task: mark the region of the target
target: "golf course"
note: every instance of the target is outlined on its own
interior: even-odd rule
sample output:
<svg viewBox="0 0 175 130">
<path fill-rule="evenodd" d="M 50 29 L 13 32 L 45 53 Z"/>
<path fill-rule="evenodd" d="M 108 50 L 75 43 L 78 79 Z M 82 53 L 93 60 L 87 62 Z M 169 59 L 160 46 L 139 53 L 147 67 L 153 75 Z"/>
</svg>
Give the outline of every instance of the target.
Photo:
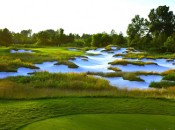
<svg viewBox="0 0 175 130">
<path fill-rule="evenodd" d="M 0 130 L 175 130 L 175 16 L 172 12 L 175 11 L 175 3 L 171 0 L 161 0 L 157 1 L 145 0 L 123 0 L 121 1 L 113 0 L 30 0 L 6 0 L 1 2 L 0 14 L 1 18 L 0 25 Z"/>
</svg>

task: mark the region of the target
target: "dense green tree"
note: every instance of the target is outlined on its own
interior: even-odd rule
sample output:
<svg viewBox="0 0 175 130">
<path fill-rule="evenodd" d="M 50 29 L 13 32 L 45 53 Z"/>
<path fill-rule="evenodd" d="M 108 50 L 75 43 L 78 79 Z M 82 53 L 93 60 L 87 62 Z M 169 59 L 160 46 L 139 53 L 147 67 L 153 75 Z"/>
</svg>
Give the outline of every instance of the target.
<svg viewBox="0 0 175 130">
<path fill-rule="evenodd" d="M 21 33 L 23 36 L 27 37 L 31 37 L 32 33 L 32 30 L 30 29 L 26 30 L 22 30 Z"/>
<path fill-rule="evenodd" d="M 146 19 L 142 18 L 138 15 L 136 15 L 132 20 L 131 24 L 128 25 L 127 34 L 128 34 L 129 42 L 129 46 L 138 46 L 136 45 L 138 44 L 133 42 L 138 41 L 138 39 L 139 39 L 146 36 L 148 33 L 148 26 L 147 28 L 148 23 Z"/>
<path fill-rule="evenodd" d="M 32 34 L 32 30 L 30 29 L 26 30 L 22 30 L 20 34 L 21 36 L 20 35 L 21 39 L 21 43 L 26 44 L 32 44 L 32 36 L 31 38 Z"/>
<path fill-rule="evenodd" d="M 118 35 L 116 43 L 119 45 L 125 45 L 123 44 L 127 43 L 127 41 L 125 37 L 124 37 L 122 33 L 118 33 L 120 34 Z"/>
<path fill-rule="evenodd" d="M 92 44 L 91 42 L 92 46 L 99 47 L 103 47 L 108 45 L 112 43 L 112 38 L 106 33 L 97 33 L 99 34 L 94 34 L 92 37 Z"/>
<path fill-rule="evenodd" d="M 167 52 L 175 52 L 175 32 L 172 36 L 168 37 L 168 38 L 164 44 L 164 46 Z"/>
<path fill-rule="evenodd" d="M 130 23 L 127 30 L 128 38 L 128 45 L 131 46 L 142 49 L 146 49 L 163 52 L 170 51 L 172 52 L 171 47 L 174 47 L 172 35 L 175 31 L 175 17 L 172 11 L 169 11 L 169 7 L 165 6 L 160 6 L 156 9 L 151 9 L 151 10 L 148 16 L 149 20 L 142 18 L 141 19 L 139 15 L 136 15 L 132 20 L 131 25 Z"/>
<path fill-rule="evenodd" d="M 48 45 L 49 43 L 49 39 L 50 39 L 48 31 L 39 31 L 41 32 L 37 33 L 36 38 L 37 36 L 37 43 L 43 45 Z"/>
<path fill-rule="evenodd" d="M 146 35 L 148 31 L 147 25 L 148 23 L 146 19 L 142 18 L 141 19 L 139 15 L 137 15 L 132 19 L 132 23 L 128 25 L 127 33 L 131 41 L 132 40 L 133 40 L 136 35 L 140 37 L 142 37 Z"/>
<path fill-rule="evenodd" d="M 92 37 L 92 46 L 100 47 L 101 45 L 101 38 L 103 34 L 99 33 L 98 34 L 94 34 Z"/>
<path fill-rule="evenodd" d="M 151 10 L 148 16 L 149 18 L 149 30 L 152 34 L 154 37 L 160 35 L 161 33 L 165 33 L 168 36 L 172 35 L 175 30 L 175 17 L 172 11 L 169 11 L 169 6 L 168 8 L 165 4 L 164 6 L 160 6 L 156 9 L 151 9 Z"/>
<path fill-rule="evenodd" d="M 83 38 L 84 42 L 84 46 L 91 46 L 92 39 L 92 35 L 88 34 L 83 34 L 81 37 L 82 40 Z"/>
<path fill-rule="evenodd" d="M 6 28 L 1 30 L 0 31 L 0 44 L 3 45 L 7 45 L 12 44 L 12 33 Z"/>
</svg>

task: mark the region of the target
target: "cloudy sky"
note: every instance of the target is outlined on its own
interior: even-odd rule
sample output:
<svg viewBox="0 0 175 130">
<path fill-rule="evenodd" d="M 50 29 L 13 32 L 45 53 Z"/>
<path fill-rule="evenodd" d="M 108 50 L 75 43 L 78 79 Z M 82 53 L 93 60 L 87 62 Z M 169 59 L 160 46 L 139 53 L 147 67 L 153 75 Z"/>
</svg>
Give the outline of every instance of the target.
<svg viewBox="0 0 175 130">
<path fill-rule="evenodd" d="M 133 17 L 137 14 L 141 15 L 141 16 L 146 18 L 148 14 L 152 8 L 156 8 L 160 5 L 168 5 L 175 15 L 175 0 L 0 0 L 0 28 L 7 28 L 13 31 L 18 32 L 24 29 L 32 29 L 34 33 L 42 30 L 49 29 L 53 29 L 55 30 L 62 27 L 65 31 L 65 33 L 76 33 L 80 34 L 85 33 L 96 33 L 105 31 L 109 33 L 113 28 L 117 33 L 122 32 L 125 34 L 128 25 Z"/>
</svg>

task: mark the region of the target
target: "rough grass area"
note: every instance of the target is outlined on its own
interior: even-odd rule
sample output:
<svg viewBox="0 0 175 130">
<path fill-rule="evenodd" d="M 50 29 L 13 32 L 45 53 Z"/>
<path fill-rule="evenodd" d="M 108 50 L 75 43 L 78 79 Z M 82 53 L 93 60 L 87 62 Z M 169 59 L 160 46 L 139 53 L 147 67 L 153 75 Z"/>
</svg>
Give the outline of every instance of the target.
<svg viewBox="0 0 175 130">
<path fill-rule="evenodd" d="M 163 80 L 174 81 L 175 81 L 175 72 L 173 73 L 167 74 L 163 79 Z"/>
<path fill-rule="evenodd" d="M 38 72 L 31 76 L 25 76 L 9 77 L 5 79 L 1 79 L 0 82 L 0 98 L 3 99 L 33 99 L 48 98 L 69 97 L 141 97 L 146 98 L 150 97 L 155 98 L 175 98 L 175 90 L 173 87 L 165 89 L 152 89 L 144 90 L 134 89 L 130 90 L 124 89 L 120 89 L 116 87 L 109 85 L 109 82 L 101 78 L 94 77 L 84 73 L 78 73 L 80 74 L 72 73 L 54 73 L 42 72 Z M 122 75 L 124 76 L 123 77 L 128 80 L 136 80 L 140 81 L 142 80 L 138 78 L 136 74 L 132 73 L 126 73 Z"/>
<path fill-rule="evenodd" d="M 30 76 L 24 76 L 10 77 L 6 79 L 9 79 L 11 81 L 19 84 L 19 86 L 27 87 L 40 88 L 54 88 L 61 89 L 80 90 L 92 90 L 90 89 L 96 90 L 94 89 L 98 90 L 107 89 L 111 87 L 109 84 L 109 82 L 103 79 L 92 77 L 94 76 L 88 76 L 87 74 L 83 73 L 56 73 L 40 72 L 36 72 L 34 75 Z"/>
<path fill-rule="evenodd" d="M 162 88 L 175 87 L 175 82 L 167 81 L 162 81 L 160 82 L 151 82 L 149 86 L 149 87 L 156 88 Z"/>
<path fill-rule="evenodd" d="M 172 130 L 175 129 L 175 118 L 174 116 L 156 115 L 152 115 L 132 114 L 84 114 L 82 115 L 75 115 L 62 117 L 49 119 L 31 124 L 26 127 L 25 127 L 21 130 L 35 130 L 33 129 L 42 130 L 46 130 L 50 129 L 51 130 L 62 129 L 69 130 L 67 129 L 76 130 L 109 130 L 107 129 L 114 130 L 160 130 L 164 130 L 168 129 Z"/>
<path fill-rule="evenodd" d="M 76 68 L 80 67 L 75 64 L 75 63 L 68 61 L 62 60 L 64 61 L 60 61 L 54 65 L 66 65 L 70 68 Z"/>
<path fill-rule="evenodd" d="M 136 72 L 125 72 L 117 71 L 115 72 L 110 72 L 106 73 L 100 72 L 87 72 L 87 74 L 92 75 L 98 75 L 104 77 L 128 77 L 127 80 L 131 79 L 135 79 L 136 76 L 143 75 L 161 75 L 159 73 L 151 72 L 138 71 Z M 116 69 L 118 70 L 117 67 Z"/>
<path fill-rule="evenodd" d="M 38 67 L 37 67 L 31 63 L 29 62 L 23 62 L 20 58 L 13 60 L 12 59 L 5 56 L 3 56 L 1 57 L 0 55 L 0 72 L 16 72 L 19 67 L 20 65 L 20 67 L 24 67 L 34 69 L 38 69 Z"/>
<path fill-rule="evenodd" d="M 165 71 L 160 74 L 162 75 L 166 75 L 170 74 L 175 73 L 175 69 L 172 69 Z"/>
<path fill-rule="evenodd" d="M 175 59 L 175 53 L 173 54 L 163 54 L 159 53 L 161 54 L 149 52 L 142 52 L 140 53 L 130 53 L 123 55 L 125 59 L 126 58 L 132 58 L 141 59 L 145 58 L 152 59 L 159 59 L 163 58 L 168 59 Z"/>
<path fill-rule="evenodd" d="M 144 80 L 139 77 L 134 73 L 125 73 L 124 75 L 123 73 L 123 77 L 122 75 L 123 79 L 131 81 L 139 81 L 143 82 Z"/>
<path fill-rule="evenodd" d="M 156 65 L 158 64 L 153 62 L 149 62 L 135 61 L 121 60 L 116 60 L 112 62 L 109 62 L 109 64 L 114 65 L 124 65 L 125 66 L 129 64 L 141 66 L 148 65 Z"/>
<path fill-rule="evenodd" d="M 59 98 L 57 99 L 34 100 L 0 100 L 0 129 L 16 129 L 37 121 L 44 120 L 50 118 L 69 115 L 80 114 L 103 114 L 101 113 L 108 114 L 140 114 L 163 115 L 168 115 L 175 116 L 175 101 L 173 100 L 154 99 L 130 98 Z"/>
<path fill-rule="evenodd" d="M 70 51 L 66 48 L 50 47 L 47 48 L 28 48 L 26 49 L 31 50 L 36 53 L 15 53 L 11 54 L 10 51 L 11 48 L 0 48 L 0 71 L 17 71 L 17 68 L 21 67 L 36 68 L 34 64 L 39 63 L 41 63 L 47 61 L 58 61 L 58 63 L 64 64 L 71 68 L 75 68 L 79 67 L 68 60 L 72 57 L 80 56 L 84 54 L 84 51 L 82 50 L 75 52 L 77 51 Z M 15 49 L 19 49 L 21 48 L 17 48 Z M 25 49 L 24 47 L 23 49 Z"/>
<path fill-rule="evenodd" d="M 107 69 L 115 71 L 120 71 L 122 70 L 116 67 L 110 67 Z"/>
</svg>

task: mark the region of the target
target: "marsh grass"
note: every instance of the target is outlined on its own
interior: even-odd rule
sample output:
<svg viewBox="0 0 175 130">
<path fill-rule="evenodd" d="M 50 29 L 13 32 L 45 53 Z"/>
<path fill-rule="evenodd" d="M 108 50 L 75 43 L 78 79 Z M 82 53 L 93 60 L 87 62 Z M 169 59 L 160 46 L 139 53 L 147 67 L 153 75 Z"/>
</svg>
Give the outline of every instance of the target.
<svg viewBox="0 0 175 130">
<path fill-rule="evenodd" d="M 159 53 L 147 52 L 142 52 L 138 53 L 128 53 L 124 55 L 122 55 L 126 58 L 132 58 L 141 59 L 145 58 L 150 59 L 163 59 L 161 58 L 168 59 L 175 59 L 175 53 L 173 54 L 163 54 Z"/>
<path fill-rule="evenodd" d="M 144 82 L 144 80 L 139 77 L 134 73 L 126 73 L 122 75 L 123 79 L 126 80 L 133 81 L 137 81 Z"/>
<path fill-rule="evenodd" d="M 61 89 L 80 90 L 87 89 L 91 90 L 91 89 L 95 90 L 107 89 L 111 87 L 108 81 L 98 78 L 96 78 L 92 76 L 88 76 L 87 74 L 83 73 L 75 74 L 77 73 L 56 73 L 40 72 L 36 72 L 34 75 L 30 76 L 23 76 L 11 77 L 7 78 L 7 79 L 16 83 L 18 83 L 21 85 L 36 88 L 54 88 Z"/>
<path fill-rule="evenodd" d="M 77 66 L 71 62 L 69 62 L 69 59 L 72 57 L 80 56 L 84 54 L 84 52 L 82 51 L 75 52 L 67 50 L 67 48 L 50 47 L 46 48 L 27 48 L 27 50 L 31 50 L 36 53 L 15 53 L 11 54 L 9 48 L 7 48 L 3 47 L 5 48 L 0 48 L 0 54 L 3 54 L 1 55 L 0 56 L 0 71 L 18 71 L 16 70 L 20 67 L 25 67 L 34 69 L 36 68 L 34 64 L 49 61 L 57 61 L 61 63 L 62 64 L 68 65 L 68 67 L 73 68 L 77 68 Z M 20 48 L 15 48 L 17 49 L 19 49 Z M 26 51 L 26 48 L 22 48 L 25 49 Z M 16 47 L 12 47 L 14 48 Z"/>
<path fill-rule="evenodd" d="M 159 89 L 145 89 L 147 90 L 133 89 L 129 90 L 124 88 L 125 89 L 119 89 L 114 87 L 104 88 L 95 88 L 97 87 L 93 85 L 94 88 L 88 89 L 83 89 L 75 86 L 76 89 L 71 89 L 74 87 L 61 89 L 59 88 L 53 88 L 53 86 L 49 86 L 39 87 L 38 86 L 32 87 L 28 85 L 19 83 L 12 81 L 10 81 L 6 79 L 7 80 L 0 81 L 0 86 L 1 84 L 0 91 L 0 99 L 39 99 L 43 98 L 45 99 L 50 98 L 69 97 L 121 97 L 119 98 L 124 97 L 145 98 L 168 98 L 175 99 L 175 87 L 171 87 L 164 89 L 165 88 Z M 51 83 L 47 84 L 48 85 Z"/>
<path fill-rule="evenodd" d="M 122 70 L 116 67 L 110 67 L 107 69 L 115 71 L 120 71 Z"/>
<path fill-rule="evenodd" d="M 161 75 L 166 75 L 170 74 L 175 73 L 175 69 L 169 69 L 169 70 L 162 72 Z"/>
<path fill-rule="evenodd" d="M 123 74 L 123 72 L 119 72 L 121 71 L 117 72 L 111 72 L 107 73 L 99 72 L 87 72 L 88 75 L 96 75 L 104 77 L 121 77 Z"/>
<path fill-rule="evenodd" d="M 37 67 L 31 63 L 29 62 L 25 62 L 20 59 L 21 58 L 12 59 L 7 56 L 1 56 L 0 59 L 0 71 L 12 72 L 16 72 L 19 67 L 25 67 L 33 69 L 38 69 L 38 67 Z"/>
<path fill-rule="evenodd" d="M 122 65 L 127 66 L 125 65 L 131 64 L 140 66 L 149 65 L 157 65 L 157 64 L 153 62 L 149 62 L 135 61 L 121 60 L 116 60 L 112 62 L 109 62 L 109 64 L 114 65 Z"/>
<path fill-rule="evenodd" d="M 123 54 L 120 53 L 113 55 L 113 57 L 116 57 L 121 56 L 123 57 L 127 54 Z"/>
<path fill-rule="evenodd" d="M 102 51 L 108 51 L 106 52 L 111 51 L 112 51 L 114 50 L 110 47 L 112 46 L 107 46 L 106 45 L 105 50 Z"/>
<path fill-rule="evenodd" d="M 162 80 L 175 81 L 175 72 L 173 73 L 168 74 L 162 78 L 164 79 Z"/>
<path fill-rule="evenodd" d="M 100 72 L 87 72 L 87 74 L 92 75 L 96 75 L 104 77 L 124 77 L 122 76 L 127 74 L 131 76 L 129 77 L 133 76 L 136 77 L 134 76 L 145 75 L 161 75 L 157 72 L 151 72 L 153 71 L 149 72 L 142 71 L 130 72 L 126 72 L 119 71 L 115 72 L 110 72 L 106 73 Z"/>
<path fill-rule="evenodd" d="M 151 82 L 149 86 L 149 87 L 156 88 L 164 88 L 175 87 L 175 82 L 167 81 L 162 81 L 160 82 Z"/>
<path fill-rule="evenodd" d="M 64 60 L 60 61 L 57 63 L 53 65 L 66 65 L 70 68 L 78 68 L 79 66 L 72 62 L 67 60 Z"/>
<path fill-rule="evenodd" d="M 98 56 L 103 54 L 98 54 L 90 53 L 86 53 L 86 55 L 91 56 Z"/>
</svg>

